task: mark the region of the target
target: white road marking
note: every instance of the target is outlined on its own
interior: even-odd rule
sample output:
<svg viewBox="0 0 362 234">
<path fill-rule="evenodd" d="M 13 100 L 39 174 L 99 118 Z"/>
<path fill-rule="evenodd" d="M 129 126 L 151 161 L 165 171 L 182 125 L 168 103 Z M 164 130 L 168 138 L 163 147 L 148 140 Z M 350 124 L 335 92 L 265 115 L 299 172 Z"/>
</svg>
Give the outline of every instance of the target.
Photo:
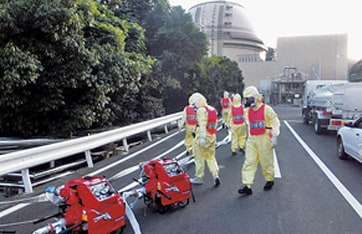
<svg viewBox="0 0 362 234">
<path fill-rule="evenodd" d="M 312 150 L 301 138 L 288 123 L 289 122 L 283 121 L 294 136 L 315 162 L 320 168 L 327 177 L 337 189 L 346 200 L 356 212 L 360 217 L 362 220 L 362 206 L 359 202 L 347 189 L 330 170 L 319 158 Z"/>
<path fill-rule="evenodd" d="M 32 203 L 20 203 L 1 212 L 0 213 L 0 218 L 1 218 L 18 210 L 23 208 L 24 207 L 25 207 L 30 204 Z"/>
<path fill-rule="evenodd" d="M 275 173 L 274 177 L 277 178 L 281 178 L 281 174 L 279 164 L 277 159 L 277 155 L 275 149 L 273 149 L 274 165 L 274 169 Z"/>
</svg>

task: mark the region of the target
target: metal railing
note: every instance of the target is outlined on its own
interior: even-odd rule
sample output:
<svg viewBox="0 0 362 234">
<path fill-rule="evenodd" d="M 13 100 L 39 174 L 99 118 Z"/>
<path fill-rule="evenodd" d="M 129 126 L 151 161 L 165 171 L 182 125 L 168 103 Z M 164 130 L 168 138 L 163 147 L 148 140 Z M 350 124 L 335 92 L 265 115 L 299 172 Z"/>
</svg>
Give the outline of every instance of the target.
<svg viewBox="0 0 362 234">
<path fill-rule="evenodd" d="M 148 140 L 152 141 L 151 130 L 163 126 L 166 133 L 168 133 L 168 123 L 176 122 L 182 118 L 182 112 L 178 112 L 170 115 L 138 123 L 104 132 L 75 139 L 66 140 L 61 142 L 18 151 L 6 154 L 0 155 L 0 176 L 3 175 L 14 172 L 21 171 L 25 192 L 29 193 L 34 192 L 30 178 L 29 168 L 33 167 L 59 159 L 84 152 L 88 167 L 93 167 L 93 163 L 90 150 L 91 150 L 104 145 L 122 140 L 126 152 L 128 149 L 127 138 L 134 135 L 139 134 L 143 132 L 147 132 Z"/>
</svg>

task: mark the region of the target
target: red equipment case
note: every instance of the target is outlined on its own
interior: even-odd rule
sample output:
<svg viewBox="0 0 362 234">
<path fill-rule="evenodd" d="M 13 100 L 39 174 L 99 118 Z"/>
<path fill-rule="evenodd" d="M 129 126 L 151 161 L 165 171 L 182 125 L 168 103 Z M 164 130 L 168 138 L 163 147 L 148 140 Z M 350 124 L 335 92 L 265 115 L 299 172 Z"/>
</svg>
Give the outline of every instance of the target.
<svg viewBox="0 0 362 234">
<path fill-rule="evenodd" d="M 176 159 L 168 158 L 164 158 L 162 159 L 154 159 L 142 165 L 142 172 L 141 177 L 146 193 L 144 197 L 144 201 L 146 205 L 161 213 L 162 213 L 169 209 L 187 206 L 192 193 L 191 188 L 190 178 L 184 171 Z"/>
</svg>

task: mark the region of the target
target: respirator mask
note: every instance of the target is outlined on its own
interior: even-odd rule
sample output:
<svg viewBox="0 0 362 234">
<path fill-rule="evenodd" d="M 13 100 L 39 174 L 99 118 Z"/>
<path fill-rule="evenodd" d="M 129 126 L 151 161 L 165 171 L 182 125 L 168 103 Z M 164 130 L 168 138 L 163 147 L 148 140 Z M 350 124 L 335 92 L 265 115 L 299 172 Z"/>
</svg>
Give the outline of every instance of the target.
<svg viewBox="0 0 362 234">
<path fill-rule="evenodd" d="M 197 105 L 195 104 L 197 103 L 193 103 L 192 106 L 195 112 L 196 113 L 198 109 Z"/>
<path fill-rule="evenodd" d="M 255 105 L 255 98 L 253 97 L 250 97 L 246 98 L 242 101 L 244 101 L 244 106 L 247 107 L 254 107 Z"/>
</svg>

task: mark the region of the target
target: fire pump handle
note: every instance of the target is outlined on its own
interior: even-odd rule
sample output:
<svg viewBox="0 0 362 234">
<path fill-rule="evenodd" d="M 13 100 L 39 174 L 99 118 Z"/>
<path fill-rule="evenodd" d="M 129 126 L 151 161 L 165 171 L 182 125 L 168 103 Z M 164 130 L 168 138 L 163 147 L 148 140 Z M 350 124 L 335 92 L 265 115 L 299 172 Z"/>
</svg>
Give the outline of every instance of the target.
<svg viewBox="0 0 362 234">
<path fill-rule="evenodd" d="M 160 194 L 166 197 L 167 199 L 172 200 L 172 197 L 167 194 L 163 193 L 161 190 L 157 190 Z"/>
</svg>

